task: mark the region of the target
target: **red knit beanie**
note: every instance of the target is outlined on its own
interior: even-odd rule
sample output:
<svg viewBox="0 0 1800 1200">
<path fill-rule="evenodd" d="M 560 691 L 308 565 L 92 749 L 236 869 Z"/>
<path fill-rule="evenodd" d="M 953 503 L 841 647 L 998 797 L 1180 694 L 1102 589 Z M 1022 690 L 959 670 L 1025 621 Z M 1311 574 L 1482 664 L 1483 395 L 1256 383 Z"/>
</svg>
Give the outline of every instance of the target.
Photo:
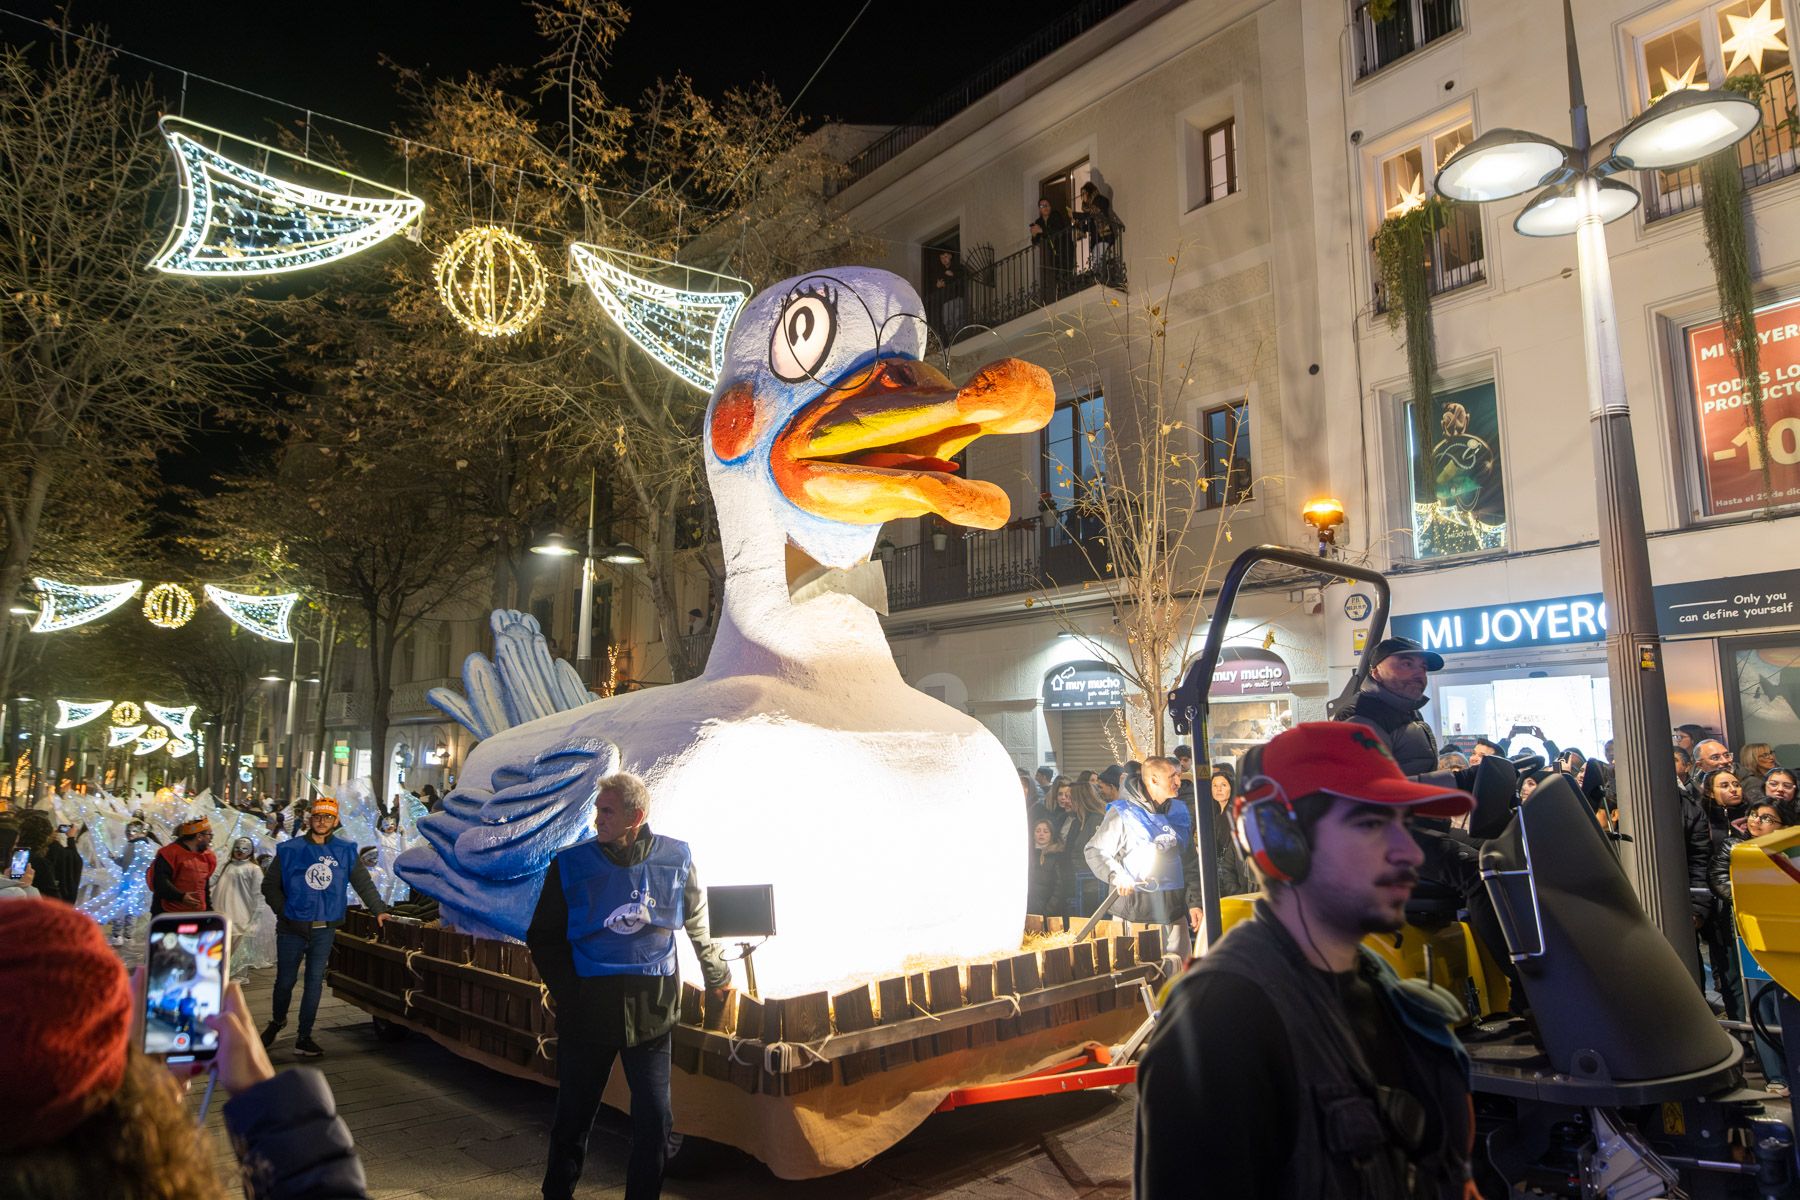
<svg viewBox="0 0 1800 1200">
<path fill-rule="evenodd" d="M 0 1124 L 0 1154 L 55 1141 L 105 1104 L 120 1087 L 125 1066 L 132 997 L 126 971 L 104 940 L 95 921 L 71 907 L 50 899 L 0 900 L 0 1060 L 5 1066 L 8 1119 Z"/>
</svg>

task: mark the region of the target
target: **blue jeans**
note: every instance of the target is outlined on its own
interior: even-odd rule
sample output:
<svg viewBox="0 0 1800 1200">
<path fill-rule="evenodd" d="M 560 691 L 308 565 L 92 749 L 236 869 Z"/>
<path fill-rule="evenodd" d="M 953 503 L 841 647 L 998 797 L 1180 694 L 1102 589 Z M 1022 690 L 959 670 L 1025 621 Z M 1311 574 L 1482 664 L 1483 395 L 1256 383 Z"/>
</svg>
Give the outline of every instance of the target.
<svg viewBox="0 0 1800 1200">
<path fill-rule="evenodd" d="M 559 1011 L 557 1058 L 559 1083 L 543 1187 L 545 1200 L 567 1200 L 581 1175 L 589 1138 L 615 1056 L 621 1061 L 629 1087 L 631 1136 L 625 1187 L 625 1200 L 659 1200 L 672 1126 L 670 1087 L 672 1033 L 667 1033 L 629 1047 L 599 1044 L 585 1036 L 578 1012 L 572 1008 Z"/>
<path fill-rule="evenodd" d="M 272 1005 L 272 1019 L 277 1025 L 285 1024 L 293 989 L 297 979 L 302 959 L 307 963 L 296 1037 L 310 1038 L 319 1003 L 335 932 L 331 925 L 309 929 L 305 935 L 283 931 L 277 933 L 277 968 Z"/>
</svg>

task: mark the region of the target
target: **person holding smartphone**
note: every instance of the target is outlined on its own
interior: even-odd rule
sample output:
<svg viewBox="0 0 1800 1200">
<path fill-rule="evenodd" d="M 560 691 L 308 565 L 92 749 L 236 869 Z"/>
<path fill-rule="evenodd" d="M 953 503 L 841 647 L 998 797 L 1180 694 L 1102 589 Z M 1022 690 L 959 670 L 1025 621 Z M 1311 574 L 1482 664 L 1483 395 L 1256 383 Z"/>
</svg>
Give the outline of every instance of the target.
<svg viewBox="0 0 1800 1200">
<path fill-rule="evenodd" d="M 324 1052 L 311 1036 L 336 928 L 343 923 L 347 909 L 346 887 L 354 888 L 366 907 L 384 924 L 389 909 L 362 862 L 354 842 L 334 836 L 339 826 L 339 805 L 333 797 L 315 799 L 307 820 L 307 834 L 281 843 L 263 878 L 262 895 L 278 918 L 276 942 L 277 964 L 271 1019 L 262 1032 L 263 1047 L 270 1047 L 285 1025 L 292 994 L 303 961 L 306 967 L 295 1050 L 302 1057 L 320 1057 Z"/>
<path fill-rule="evenodd" d="M 17 825 L 8 821 L 0 826 L 0 862 L 4 862 L 5 870 L 0 875 L 0 901 L 15 899 L 38 899 L 42 895 L 34 885 L 35 872 L 30 863 L 30 850 L 18 846 L 19 832 Z"/>
</svg>

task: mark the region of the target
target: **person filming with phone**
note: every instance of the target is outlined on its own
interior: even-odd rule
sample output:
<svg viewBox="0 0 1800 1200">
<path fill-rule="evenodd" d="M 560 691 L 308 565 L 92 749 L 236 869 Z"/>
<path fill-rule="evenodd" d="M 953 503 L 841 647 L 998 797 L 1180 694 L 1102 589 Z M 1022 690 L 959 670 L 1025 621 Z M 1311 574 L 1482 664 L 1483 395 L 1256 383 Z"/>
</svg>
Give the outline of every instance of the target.
<svg viewBox="0 0 1800 1200">
<path fill-rule="evenodd" d="M 339 826 L 338 801 L 322 796 L 313 802 L 305 835 L 280 843 L 263 877 L 262 895 L 277 917 L 277 972 L 273 991 L 271 1019 L 262 1032 L 262 1046 L 271 1047 L 286 1023 L 292 992 L 304 960 L 305 976 L 294 1052 L 301 1057 L 319 1057 L 325 1051 L 311 1038 L 335 931 L 343 923 L 347 909 L 346 887 L 354 888 L 364 905 L 384 924 L 389 910 L 352 841 L 334 836 Z"/>
<path fill-rule="evenodd" d="M 222 991 L 222 1008 L 201 1019 L 215 1048 L 199 1058 L 189 1051 L 161 1055 L 145 1049 L 148 1011 L 157 1001 L 142 970 L 132 980 L 94 921 L 64 903 L 38 899 L 0 905 L 0 1058 L 7 1070 L 8 1119 L 0 1124 L 0 1195 L 10 1200 L 224 1200 L 215 1145 L 205 1128 L 197 1128 L 183 1093 L 194 1075 L 216 1071 L 216 1081 L 231 1098 L 221 1110 L 249 1200 L 359 1200 L 368 1194 L 361 1163 L 323 1075 L 304 1068 L 275 1073 L 255 1034 L 243 993 L 235 983 Z M 162 917 L 156 928 L 184 922 L 180 914 Z"/>
<path fill-rule="evenodd" d="M 1400 980 L 1362 939 L 1400 931 L 1424 856 L 1407 829 L 1415 814 L 1446 819 L 1471 811 L 1475 799 L 1452 786 L 1408 780 L 1384 741 L 1359 724 L 1303 722 L 1246 755 L 1240 794 L 1233 802 L 1233 838 L 1263 884 L 1252 918 L 1235 926 L 1175 983 L 1138 1070 L 1135 1189 L 1138 1200 L 1225 1196 L 1236 1200 L 1480 1200 L 1472 1178 L 1473 1115 L 1467 1058 L 1451 1029 L 1463 1014 L 1456 997 L 1427 983 Z"/>
</svg>

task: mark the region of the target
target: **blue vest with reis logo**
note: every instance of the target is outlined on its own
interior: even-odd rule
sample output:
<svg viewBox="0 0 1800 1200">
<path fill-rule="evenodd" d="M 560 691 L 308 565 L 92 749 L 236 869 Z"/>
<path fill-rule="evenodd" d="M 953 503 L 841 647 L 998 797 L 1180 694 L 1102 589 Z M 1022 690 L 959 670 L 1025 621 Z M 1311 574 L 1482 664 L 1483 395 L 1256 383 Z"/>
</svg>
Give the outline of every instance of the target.
<svg viewBox="0 0 1800 1200">
<path fill-rule="evenodd" d="M 556 859 L 569 912 L 567 931 L 577 974 L 584 977 L 628 974 L 666 976 L 676 974 L 675 932 L 685 924 L 685 887 L 692 864 L 687 843 L 655 834 L 649 854 L 642 861 L 621 867 L 606 856 L 598 840 L 587 841 L 562 852 Z"/>
<path fill-rule="evenodd" d="M 346 891 L 357 856 L 356 847 L 346 840 L 332 837 L 320 845 L 305 836 L 290 839 L 276 847 L 277 862 L 286 903 L 285 918 L 299 922 L 342 922 L 346 912 Z"/>
<path fill-rule="evenodd" d="M 1192 815 L 1186 804 L 1179 799 L 1170 801 L 1167 813 L 1159 815 L 1123 796 L 1108 805 L 1123 817 L 1133 848 L 1146 845 L 1155 847 L 1154 871 L 1147 874 L 1157 882 L 1157 891 L 1174 891 L 1184 888 L 1185 882 L 1181 849 L 1192 840 Z M 1127 862 L 1135 858 L 1128 849 Z"/>
</svg>

